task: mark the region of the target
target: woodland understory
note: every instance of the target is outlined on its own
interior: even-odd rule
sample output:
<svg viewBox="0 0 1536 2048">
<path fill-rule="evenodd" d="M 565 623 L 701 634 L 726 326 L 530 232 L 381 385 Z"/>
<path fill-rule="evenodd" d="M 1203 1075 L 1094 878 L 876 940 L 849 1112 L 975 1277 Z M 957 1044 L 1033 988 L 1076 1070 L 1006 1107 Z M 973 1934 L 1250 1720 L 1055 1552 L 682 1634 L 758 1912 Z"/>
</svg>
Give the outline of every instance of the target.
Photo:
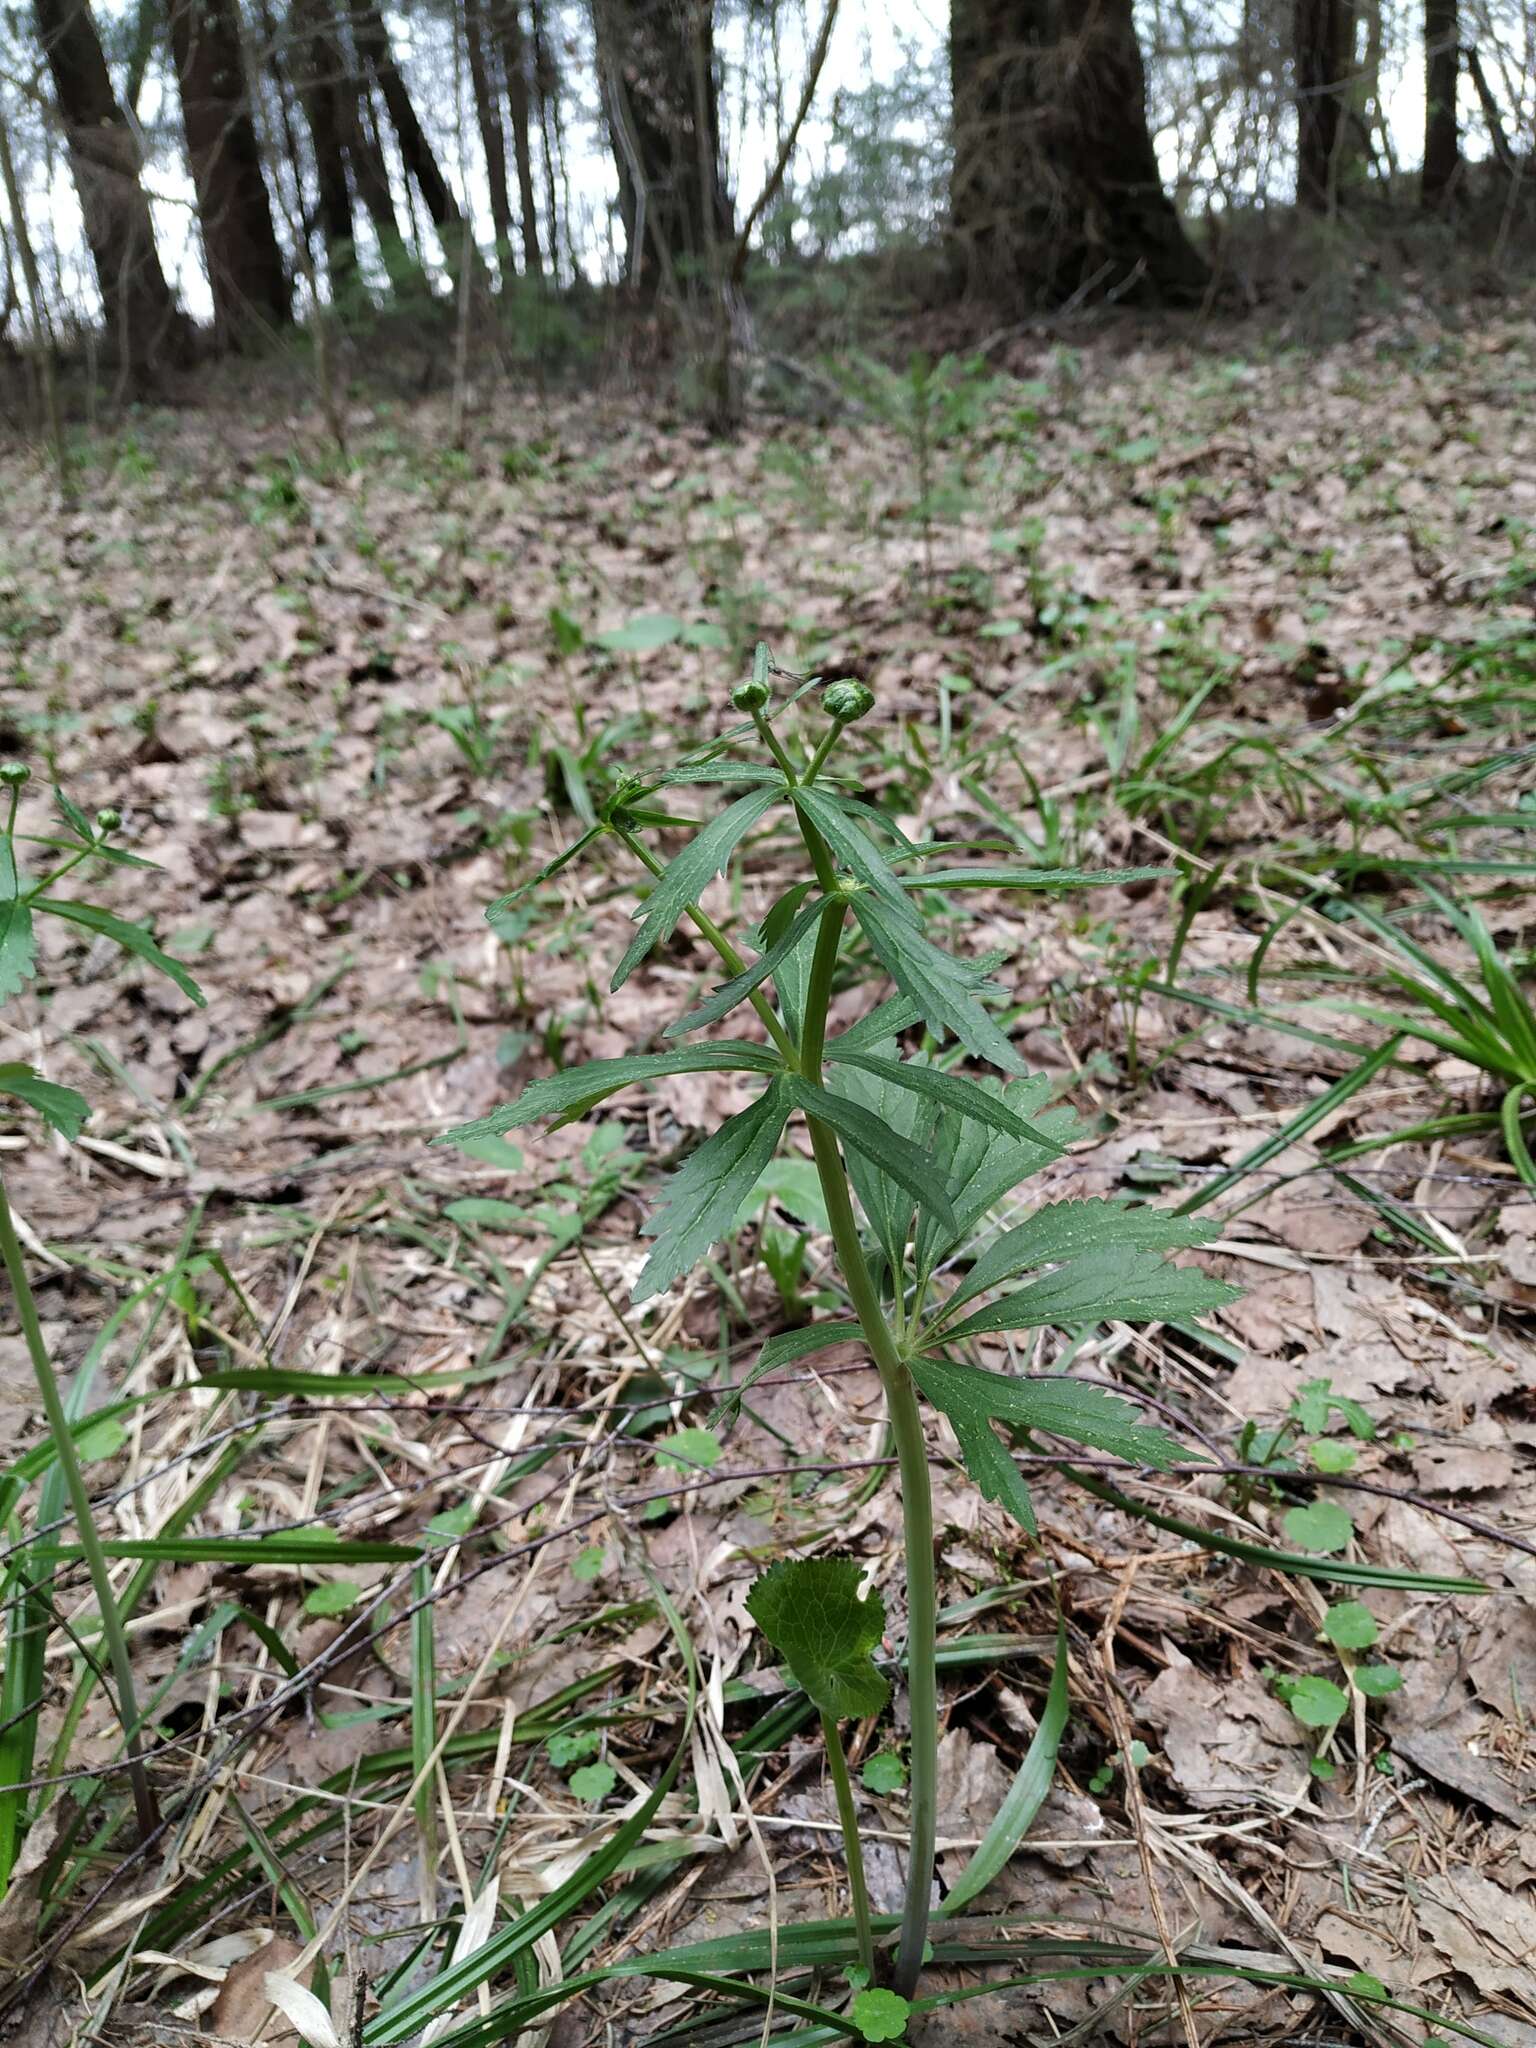
<svg viewBox="0 0 1536 2048">
<path fill-rule="evenodd" d="M 991 839 L 1028 865 L 1163 870 L 1118 890 L 967 898 L 963 951 L 997 956 L 1013 1045 L 1080 1123 L 1038 1191 L 1202 1202 L 1221 1229 L 1188 1263 L 1243 1290 L 1193 1330 L 1155 1324 L 1015 1339 L 1011 1363 L 1111 1382 L 1211 1461 L 1205 1471 L 1099 1473 L 1161 1527 L 1033 1457 L 1038 1543 L 967 1481 L 947 1427 L 929 1417 L 941 1601 L 939 1881 L 950 1885 L 987 1832 L 1040 1723 L 1063 1625 L 1070 1710 L 1048 1795 L 981 1902 L 1036 1938 L 1140 1942 L 1200 1970 L 1057 1974 L 911 2015 L 911 2042 L 1319 2043 L 1536 2042 L 1536 1199 L 1488 1072 L 1382 1017 L 1405 1006 L 1383 920 L 1480 993 L 1477 955 L 1442 903 L 1472 907 L 1516 985 L 1531 983 L 1536 787 L 1536 342 L 1519 303 L 1450 324 L 1401 307 L 1330 349 L 1152 330 L 1017 339 L 982 372 L 939 365 L 924 430 L 901 375 L 847 387 L 815 421 L 756 410 L 733 440 L 646 406 L 648 380 L 544 398 L 487 379 L 455 449 L 447 397 L 347 400 L 344 456 L 308 396 L 254 380 L 243 409 L 142 409 L 75 441 L 71 505 L 33 448 L 0 450 L 0 753 L 31 768 L 22 818 L 47 831 L 54 782 L 149 862 L 93 878 L 92 898 L 152 927 L 207 1007 L 76 926 L 41 920 L 38 974 L 0 1013 L 0 1061 L 27 1061 L 95 1106 L 77 1145 L 0 1115 L 0 1159 L 52 1357 L 85 1411 L 148 1394 L 81 1441 L 103 1534 L 156 1540 L 127 1633 L 166 1833 L 137 1851 L 106 1688 L 72 1711 L 93 1595 L 78 1560 L 54 1555 L 26 1829 L 0 1909 L 5 2041 L 281 2040 L 264 1981 L 324 1937 L 337 2031 L 433 1976 L 494 1877 L 498 1928 L 557 1892 L 687 1750 L 642 1839 L 452 2023 L 516 1986 L 845 1912 L 841 1838 L 821 1741 L 743 1604 L 765 1563 L 829 1548 L 866 1566 L 900 1644 L 904 1595 L 879 1384 L 856 1344 L 772 1371 L 713 1429 L 710 1415 L 775 1333 L 843 1309 L 813 1176 L 792 1128 L 739 1234 L 656 1300 L 630 1305 L 658 1177 L 747 1099 L 745 1073 L 677 1074 L 546 1130 L 454 1149 L 433 1141 L 561 1067 L 658 1049 L 661 1024 L 719 981 L 718 963 L 686 925 L 610 995 L 630 927 L 627 863 L 611 838 L 488 924 L 484 910 L 580 835 L 619 775 L 671 764 L 724 729 L 759 640 L 786 677 L 858 677 L 878 704 L 846 741 L 865 796 L 912 840 Z M 753 2040 L 781 2019 L 619 1973 L 538 2020 L 552 2045 Z M 859 1827 L 876 1910 L 900 1908 L 907 1733 L 901 1682 L 886 1713 L 849 1725 Z M 231 1566 L 173 1542 L 320 1527 L 385 1555 Z M 0 1310 L 0 1465 L 45 1441 L 9 1296 Z M 785 885 L 789 845 L 770 834 L 703 902 L 732 931 L 751 927 Z M 1383 1570 L 1384 1583 L 1334 1585 L 1200 1547 L 1182 1526 Z M 1011 1975 L 941 1956 L 924 1990 Z M 1478 1591 L 1404 1591 L 1392 1570 L 1476 1583 Z"/>
</svg>

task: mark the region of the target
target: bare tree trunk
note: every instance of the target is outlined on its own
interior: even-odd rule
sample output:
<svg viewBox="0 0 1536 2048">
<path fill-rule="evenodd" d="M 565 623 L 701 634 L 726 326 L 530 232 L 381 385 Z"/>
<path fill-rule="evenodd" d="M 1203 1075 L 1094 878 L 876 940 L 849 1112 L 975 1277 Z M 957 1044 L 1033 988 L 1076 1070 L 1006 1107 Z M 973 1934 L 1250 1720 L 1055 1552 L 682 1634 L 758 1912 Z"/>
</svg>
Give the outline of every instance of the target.
<svg viewBox="0 0 1536 2048">
<path fill-rule="evenodd" d="M 258 323 L 286 324 L 292 313 L 291 292 L 273 222 L 244 75 L 236 0 L 170 0 L 170 31 L 214 309 L 215 331 L 223 346 L 235 348 L 249 340 Z"/>
<path fill-rule="evenodd" d="M 54 342 L 11 149 L 3 111 L 0 107 L 0 184 L 4 191 L 27 296 L 49 436 L 62 500 L 68 504 L 71 490 L 66 443 L 58 394 Z"/>
<path fill-rule="evenodd" d="M 1427 211 L 1440 207 L 1450 195 L 1460 167 L 1460 147 L 1456 100 L 1459 63 L 1458 0 L 1425 0 L 1424 23 L 1425 79 L 1425 136 L 1420 186 L 1420 202 Z"/>
<path fill-rule="evenodd" d="M 1346 112 L 1349 76 L 1353 68 L 1354 0 L 1295 0 L 1293 31 L 1297 128 L 1297 201 L 1302 208 L 1315 213 L 1331 213 L 1337 209 L 1342 155 L 1348 134 Z"/>
<path fill-rule="evenodd" d="M 708 281 L 708 253 L 715 239 L 732 234 L 732 216 L 719 166 L 718 119 L 710 0 L 595 0 L 594 14 L 632 276 L 642 294 L 654 293 L 669 271 L 687 288 Z M 701 65 L 705 76 L 702 95 L 694 87 Z"/>
<path fill-rule="evenodd" d="M 347 172 L 342 84 L 345 66 L 320 0 L 293 0 L 291 15 L 294 43 L 291 67 L 310 136 L 315 163 L 318 193 L 317 215 L 334 289 L 339 278 L 355 268 L 356 223 Z"/>
<path fill-rule="evenodd" d="M 1505 132 L 1501 112 L 1488 82 L 1478 51 L 1470 45 L 1462 54 L 1472 81 L 1489 135 L 1495 160 L 1506 177 L 1518 180 L 1520 173 L 1519 162 Z"/>
<path fill-rule="evenodd" d="M 491 37 L 484 0 L 465 0 L 464 36 L 469 71 L 484 160 L 498 260 L 504 279 L 511 274 L 513 229 L 505 135 L 495 47 Z"/>
<path fill-rule="evenodd" d="M 35 0 L 37 23 L 62 116 L 66 142 L 103 305 L 105 324 L 125 376 L 145 383 L 165 363 L 183 364 L 190 358 L 193 333 L 176 304 L 160 263 L 149 206 L 140 179 L 140 157 L 134 134 L 114 94 L 98 34 L 86 0 Z"/>
<path fill-rule="evenodd" d="M 1109 296 L 1198 303 L 1210 277 L 1164 188 L 1146 115 L 1145 76 L 1129 0 L 952 0 L 950 49 L 954 116 L 950 219 L 970 283 L 1000 300 L 1051 302 L 1100 288 Z"/>
<path fill-rule="evenodd" d="M 380 89 L 406 168 L 437 231 L 449 269 L 456 270 L 460 259 L 463 221 L 458 202 L 440 168 L 394 56 L 378 0 L 355 0 L 353 15 L 354 31 L 360 52 Z"/>
<path fill-rule="evenodd" d="M 518 0 L 499 0 L 499 35 L 513 135 L 513 147 L 520 208 L 525 272 L 531 276 L 541 275 L 543 266 L 532 162 L 528 47 L 522 31 Z"/>
</svg>

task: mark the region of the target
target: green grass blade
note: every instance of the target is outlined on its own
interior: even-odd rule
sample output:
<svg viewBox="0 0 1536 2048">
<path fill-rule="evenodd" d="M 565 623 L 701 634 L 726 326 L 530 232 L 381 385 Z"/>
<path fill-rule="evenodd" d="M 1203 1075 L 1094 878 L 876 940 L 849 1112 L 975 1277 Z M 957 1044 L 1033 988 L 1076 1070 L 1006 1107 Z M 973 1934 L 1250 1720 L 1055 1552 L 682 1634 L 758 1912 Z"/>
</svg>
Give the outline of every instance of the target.
<svg viewBox="0 0 1536 2048">
<path fill-rule="evenodd" d="M 441 1972 L 434 1980 L 382 2009 L 363 2029 L 364 2048 L 383 2048 L 412 2039 L 430 2020 L 451 2009 L 480 1986 L 509 1967 L 546 1932 L 554 1928 L 611 1876 L 650 1826 L 689 1755 L 698 1695 L 698 1672 L 693 1647 L 676 1608 L 657 1581 L 652 1581 L 653 1592 L 683 1656 L 687 1675 L 687 1695 L 679 1741 L 651 1792 L 638 1804 L 608 1840 L 536 1906 L 496 1933 L 484 1946 L 462 1962 Z"/>
<path fill-rule="evenodd" d="M 1377 1073 L 1395 1058 L 1401 1039 L 1395 1036 L 1371 1052 L 1360 1063 L 1230 1169 L 1176 1206 L 1173 1215 L 1193 1214 L 1256 1171 L 1369 1085 Z"/>
<path fill-rule="evenodd" d="M 1420 1573 L 1299 1552 L 1284 1551 L 1258 1542 L 1223 1536 L 1154 1509 L 1079 1468 L 1067 1468 L 1078 1484 L 1095 1496 L 1132 1515 L 1205 1548 L 1268 1569 L 1327 1582 L 1398 1587 L 1402 1589 L 1446 1593 L 1479 1594 L 1489 1590 L 1480 1580 Z"/>
<path fill-rule="evenodd" d="M 981 1894 L 1011 1859 L 1043 1803 L 1054 1777 L 1058 1752 L 1069 1714 L 1068 1658 L 1064 1627 L 1058 1622 L 1057 1647 L 1045 1706 L 1025 1757 L 982 1840 L 938 1910 L 939 1918 L 950 1916 Z"/>
</svg>

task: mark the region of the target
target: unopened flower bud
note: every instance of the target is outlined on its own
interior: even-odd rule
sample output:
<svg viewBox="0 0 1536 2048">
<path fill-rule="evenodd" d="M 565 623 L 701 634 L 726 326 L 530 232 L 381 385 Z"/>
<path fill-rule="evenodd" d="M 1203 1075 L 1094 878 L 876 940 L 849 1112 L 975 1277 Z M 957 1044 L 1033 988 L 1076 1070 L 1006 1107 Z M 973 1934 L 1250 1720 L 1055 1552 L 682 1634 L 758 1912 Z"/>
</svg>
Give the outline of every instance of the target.
<svg viewBox="0 0 1536 2048">
<path fill-rule="evenodd" d="M 113 807 L 105 807 L 96 811 L 94 823 L 97 831 L 104 836 L 113 832 L 119 828 L 122 822 L 120 811 Z"/>
<path fill-rule="evenodd" d="M 765 708 L 770 701 L 771 693 L 769 685 L 764 681 L 753 678 L 739 683 L 733 690 L 731 700 L 736 709 L 748 714 L 755 713 Z"/>
<path fill-rule="evenodd" d="M 23 763 L 16 761 L 8 761 L 0 764 L 0 785 L 17 790 L 30 779 L 30 769 Z"/>
<path fill-rule="evenodd" d="M 842 725 L 860 719 L 873 708 L 875 701 L 874 693 L 863 683 L 852 679 L 845 679 L 831 683 L 823 693 L 823 707 L 832 718 Z"/>
</svg>

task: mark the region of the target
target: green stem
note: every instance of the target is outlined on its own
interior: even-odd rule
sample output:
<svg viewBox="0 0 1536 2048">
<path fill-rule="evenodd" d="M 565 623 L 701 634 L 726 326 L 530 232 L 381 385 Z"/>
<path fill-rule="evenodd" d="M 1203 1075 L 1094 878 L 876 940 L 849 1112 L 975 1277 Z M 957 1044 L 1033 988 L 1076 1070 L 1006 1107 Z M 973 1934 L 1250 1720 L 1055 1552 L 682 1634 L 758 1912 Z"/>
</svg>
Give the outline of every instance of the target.
<svg viewBox="0 0 1536 2048">
<path fill-rule="evenodd" d="M 874 1978 L 874 1950 L 872 1920 L 856 1813 L 849 1771 L 837 1724 L 829 1714 L 822 1710 L 820 1720 L 827 1760 L 834 1787 L 839 1821 L 843 1836 L 847 1874 L 860 1962 L 870 1983 Z"/>
<path fill-rule="evenodd" d="M 800 778 L 800 787 L 813 783 L 841 737 L 843 724 L 835 721 L 820 742 L 804 774 Z"/>
<path fill-rule="evenodd" d="M 753 712 L 753 721 L 760 738 L 792 787 L 797 782 L 797 771 L 767 719 L 761 712 Z"/>
<path fill-rule="evenodd" d="M 0 1259 L 4 1263 L 41 1396 L 44 1413 L 68 1491 L 82 1549 L 100 1613 L 101 1631 L 116 1682 L 118 1714 L 124 1730 L 130 1780 L 141 1833 L 147 1837 L 159 1826 L 159 1812 L 141 1758 L 138 1713 L 130 1659 L 106 1559 L 94 1524 L 91 1501 L 83 1478 L 60 1391 L 47 1350 L 4 1185 L 0 1177 Z"/>
<path fill-rule="evenodd" d="M 929 1918 L 936 1845 L 938 1718 L 936 1663 L 937 1605 L 932 1504 L 926 1441 L 914 1384 L 887 1321 L 863 1251 L 844 1164 L 834 1131 L 818 1118 L 807 1120 L 838 1263 L 884 1390 L 900 1479 L 908 1600 L 907 1657 L 911 1755 L 911 1825 L 906 1891 L 894 1980 L 897 1992 L 910 1997 L 921 1971 Z M 824 912 L 807 990 L 799 1069 L 806 1079 L 819 1083 L 826 1017 L 846 901 L 833 898 Z M 825 849 L 812 849 L 818 868 L 825 862 Z"/>
<path fill-rule="evenodd" d="M 714 950 L 732 977 L 744 971 L 746 963 L 737 949 L 711 918 L 696 905 L 688 904 L 686 913 L 700 934 Z M 777 1015 L 758 988 L 750 992 L 748 1000 L 765 1027 L 772 1042 L 787 1062 L 793 1065 L 797 1056 L 795 1047 Z M 622 828 L 616 828 L 616 835 L 629 851 L 656 877 L 663 873 L 663 865 L 637 837 Z"/>
</svg>

